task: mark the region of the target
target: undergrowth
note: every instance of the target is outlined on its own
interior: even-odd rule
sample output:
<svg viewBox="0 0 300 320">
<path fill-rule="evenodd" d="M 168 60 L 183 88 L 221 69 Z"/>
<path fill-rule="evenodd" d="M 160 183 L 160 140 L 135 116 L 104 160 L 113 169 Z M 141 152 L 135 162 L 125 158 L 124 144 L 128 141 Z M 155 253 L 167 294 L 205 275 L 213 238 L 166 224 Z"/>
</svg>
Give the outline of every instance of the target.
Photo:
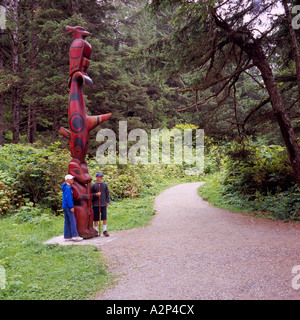
<svg viewBox="0 0 300 320">
<path fill-rule="evenodd" d="M 214 206 L 234 212 L 251 213 L 259 217 L 277 220 L 291 221 L 299 221 L 300 217 L 300 190 L 298 187 L 294 186 L 287 190 L 273 194 L 271 193 L 264 195 L 257 191 L 254 195 L 243 194 L 237 191 L 227 192 L 227 186 L 223 184 L 224 178 L 224 173 L 218 172 L 206 177 L 206 183 L 198 188 L 198 194 L 205 200 L 209 201 Z"/>
</svg>

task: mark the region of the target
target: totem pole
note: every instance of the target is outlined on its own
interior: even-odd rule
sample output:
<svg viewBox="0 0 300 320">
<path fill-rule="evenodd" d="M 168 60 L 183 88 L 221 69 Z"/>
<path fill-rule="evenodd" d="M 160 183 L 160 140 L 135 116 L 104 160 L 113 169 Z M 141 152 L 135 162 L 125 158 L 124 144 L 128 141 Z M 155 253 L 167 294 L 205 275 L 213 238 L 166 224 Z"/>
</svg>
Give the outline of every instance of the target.
<svg viewBox="0 0 300 320">
<path fill-rule="evenodd" d="M 82 27 L 65 27 L 69 33 L 73 33 L 73 41 L 70 48 L 69 57 L 70 62 L 69 73 L 70 76 L 68 85 L 70 89 L 68 107 L 68 120 L 69 130 L 61 127 L 59 132 L 69 140 L 69 148 L 71 153 L 72 159 L 69 164 L 68 172 L 76 178 L 72 187 L 74 202 L 74 206 L 78 232 L 81 237 L 86 239 L 91 238 L 97 235 L 97 231 L 93 227 L 93 217 L 91 188 L 90 184 L 92 179 L 89 174 L 85 157 L 87 153 L 90 135 L 90 131 L 110 117 L 112 113 L 95 116 L 88 116 L 84 100 L 83 90 L 83 86 L 86 85 L 93 88 L 93 83 L 86 73 L 89 66 L 89 60 L 91 53 L 91 45 L 84 39 L 91 34 Z"/>
</svg>

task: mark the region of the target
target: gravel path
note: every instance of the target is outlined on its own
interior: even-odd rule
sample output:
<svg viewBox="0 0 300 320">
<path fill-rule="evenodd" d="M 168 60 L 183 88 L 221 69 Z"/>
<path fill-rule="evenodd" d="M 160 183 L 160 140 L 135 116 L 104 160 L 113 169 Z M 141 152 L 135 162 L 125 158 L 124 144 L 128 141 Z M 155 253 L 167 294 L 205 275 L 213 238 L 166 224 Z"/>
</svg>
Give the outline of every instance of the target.
<svg viewBox="0 0 300 320">
<path fill-rule="evenodd" d="M 212 207 L 197 195 L 196 190 L 201 183 L 191 183 L 178 185 L 166 190 L 157 197 L 155 203 L 156 214 L 149 226 L 136 229 L 117 232 L 113 232 L 101 247 L 108 261 L 110 271 L 118 276 L 117 285 L 102 292 L 95 299 L 137 300 L 156 299 L 166 300 L 205 299 L 300 299 L 300 291 L 292 288 L 292 279 L 296 276 L 292 272 L 292 268 L 296 265 L 300 265 L 300 225 L 296 224 L 261 220 L 248 215 L 238 214 Z"/>
</svg>

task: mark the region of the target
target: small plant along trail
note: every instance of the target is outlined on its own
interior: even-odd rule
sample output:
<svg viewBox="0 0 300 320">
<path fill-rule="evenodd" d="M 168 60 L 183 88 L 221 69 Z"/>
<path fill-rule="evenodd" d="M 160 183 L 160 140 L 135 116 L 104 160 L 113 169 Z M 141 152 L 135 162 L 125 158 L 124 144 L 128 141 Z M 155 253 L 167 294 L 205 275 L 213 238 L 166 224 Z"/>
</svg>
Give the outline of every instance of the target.
<svg viewBox="0 0 300 320">
<path fill-rule="evenodd" d="M 136 229 L 117 232 L 112 233 L 112 241 L 104 244 L 101 248 L 108 260 L 110 271 L 118 275 L 117 282 L 114 286 L 100 293 L 95 299 L 127 299 L 131 300 L 164 299 L 300 299 L 300 290 L 295 290 L 295 285 L 300 284 L 292 270 L 295 265 L 300 265 L 300 225 L 293 223 L 285 223 L 277 221 L 263 220 L 247 215 L 238 214 L 212 207 L 198 196 L 196 192 L 201 183 L 189 183 L 178 185 L 166 190 L 157 197 L 155 203 L 156 214 L 149 226 Z"/>
</svg>

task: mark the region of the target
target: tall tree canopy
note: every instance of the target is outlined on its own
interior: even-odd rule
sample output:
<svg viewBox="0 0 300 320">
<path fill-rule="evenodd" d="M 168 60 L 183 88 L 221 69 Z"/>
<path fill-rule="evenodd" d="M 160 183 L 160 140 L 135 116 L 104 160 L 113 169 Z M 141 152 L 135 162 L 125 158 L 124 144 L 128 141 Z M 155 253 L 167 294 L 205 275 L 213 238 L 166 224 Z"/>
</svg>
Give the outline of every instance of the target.
<svg viewBox="0 0 300 320">
<path fill-rule="evenodd" d="M 273 1 L 269 0 L 253 1 L 239 1 L 233 0 L 223 1 L 153 0 L 149 6 L 155 13 L 168 8 L 173 10 L 173 23 L 175 30 L 171 35 L 152 44 L 144 51 L 149 57 L 149 64 L 152 70 L 159 70 L 171 77 L 181 74 L 190 74 L 190 80 L 180 92 L 195 92 L 195 102 L 191 107 L 198 111 L 211 99 L 215 99 L 212 111 L 216 114 L 220 111 L 220 107 L 230 106 L 233 111 L 231 123 L 235 125 L 239 134 L 245 133 L 245 126 L 250 117 L 262 107 L 270 102 L 272 114 L 276 120 L 288 151 L 291 163 L 296 179 L 300 185 L 300 150 L 291 119 L 299 116 L 298 106 L 299 101 L 294 89 L 297 83 L 290 83 L 291 79 L 296 80 L 295 66 L 298 62 L 298 45 L 290 46 L 291 40 L 297 41 L 296 37 L 289 26 L 289 7 L 286 1 Z M 249 106 L 243 106 L 244 99 L 238 99 L 239 83 L 241 79 L 249 82 L 256 86 L 255 91 L 260 93 L 261 100 L 248 111 L 248 115 L 239 116 L 240 109 L 245 109 Z M 252 101 L 257 99 L 254 92 L 247 92 L 243 94 L 252 96 Z M 283 59 L 281 54 L 294 57 L 293 61 Z M 291 96 L 286 100 L 285 92 Z"/>
<path fill-rule="evenodd" d="M 296 2 L 289 1 L 261 0 L 250 1 L 224 0 L 154 0 L 150 1 L 124 0 L 65 0 L 61 1 L 39 0 L 1 0 L 0 4 L 6 6 L 6 29 L 0 32 L 0 144 L 26 142 L 32 143 L 40 138 L 44 143 L 53 139 L 59 140 L 58 127 L 65 126 L 67 119 L 68 87 L 68 52 L 71 39 L 65 31 L 65 25 L 83 25 L 93 34 L 89 39 L 93 48 L 89 73 L 95 84 L 95 91 L 85 90 L 88 110 L 94 114 L 113 112 L 113 117 L 106 125 L 117 132 L 119 120 L 128 120 L 128 130 L 139 127 L 148 130 L 159 127 L 171 128 L 179 122 L 186 121 L 204 128 L 206 134 L 243 141 L 245 136 L 263 136 L 269 142 L 278 142 L 280 135 L 287 148 L 296 179 L 300 184 L 300 151 L 296 136 L 300 131 L 299 111 L 300 73 L 299 36 L 291 26 L 292 19 L 291 8 Z"/>
<path fill-rule="evenodd" d="M 128 130 L 138 127 L 148 130 L 153 127 L 173 127 L 181 117 L 176 112 L 174 106 L 179 107 L 185 99 L 175 92 L 170 91 L 168 86 L 146 72 L 144 66 L 129 59 L 134 55 L 135 48 L 151 39 L 156 39 L 161 32 L 156 25 L 167 25 L 164 15 L 153 19 L 138 0 L 105 0 L 101 1 L 69 0 L 58 1 L 36 0 L 0 1 L 7 9 L 7 21 L 6 28 L 0 35 L 1 48 L 0 63 L 0 144 L 11 142 L 15 143 L 26 141 L 30 143 L 42 138 L 44 143 L 49 141 L 49 135 L 57 141 L 59 127 L 67 124 L 68 86 L 68 52 L 72 39 L 65 29 L 67 25 L 81 25 L 92 33 L 88 40 L 92 46 L 92 54 L 89 74 L 95 83 L 95 91 L 85 89 L 88 110 L 94 114 L 113 112 L 113 116 L 107 125 L 117 132 L 119 120 L 128 120 Z M 64 146 L 65 141 L 61 140 Z"/>
</svg>

